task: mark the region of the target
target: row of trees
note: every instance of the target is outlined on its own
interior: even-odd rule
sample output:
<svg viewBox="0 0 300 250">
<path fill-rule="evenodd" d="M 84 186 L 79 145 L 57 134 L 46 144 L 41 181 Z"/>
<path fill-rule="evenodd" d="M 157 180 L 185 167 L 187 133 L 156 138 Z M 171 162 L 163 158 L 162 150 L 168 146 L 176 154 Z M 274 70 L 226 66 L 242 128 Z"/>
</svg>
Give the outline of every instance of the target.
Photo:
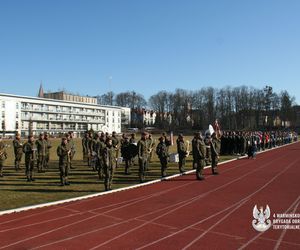
<svg viewBox="0 0 300 250">
<path fill-rule="evenodd" d="M 161 91 L 151 96 L 147 102 L 142 95 L 133 91 L 116 94 L 110 92 L 98 97 L 100 103 L 106 105 L 113 105 L 129 107 L 133 109 L 140 109 L 142 108 L 151 109 L 157 112 L 156 127 L 165 128 L 171 127 L 176 128 L 191 128 L 204 129 L 217 118 L 224 129 L 254 129 L 264 127 L 273 127 L 275 118 L 280 117 L 280 126 L 282 121 L 290 121 L 293 123 L 296 119 L 293 107 L 295 100 L 286 90 L 276 94 L 271 87 L 267 86 L 263 89 L 259 89 L 251 87 L 243 86 L 233 88 L 228 86 L 220 89 L 209 87 L 202 88 L 196 91 L 192 91 L 181 89 L 177 89 L 173 92 Z M 170 113 L 172 117 L 171 125 L 162 114 Z"/>
</svg>

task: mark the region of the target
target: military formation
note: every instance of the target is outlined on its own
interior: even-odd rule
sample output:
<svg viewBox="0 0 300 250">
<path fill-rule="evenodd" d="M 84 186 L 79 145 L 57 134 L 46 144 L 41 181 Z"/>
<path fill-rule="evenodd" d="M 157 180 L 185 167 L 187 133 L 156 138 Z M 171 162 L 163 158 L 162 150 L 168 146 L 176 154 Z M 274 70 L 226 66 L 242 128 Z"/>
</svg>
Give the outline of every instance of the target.
<svg viewBox="0 0 300 250">
<path fill-rule="evenodd" d="M 204 180 L 203 170 L 206 165 L 211 165 L 211 170 L 213 175 L 219 175 L 218 162 L 221 155 L 234 155 L 239 156 L 248 155 L 248 158 L 254 158 L 257 152 L 263 150 L 268 149 L 292 142 L 297 139 L 297 135 L 291 132 L 277 131 L 264 132 L 254 131 L 225 131 L 222 133 L 217 129 L 214 133 L 205 133 L 203 136 L 201 132 L 195 133 L 191 143 L 191 151 L 189 141 L 185 140 L 183 134 L 179 134 L 176 140 L 177 153 L 170 154 L 169 149 L 173 144 L 172 138 L 165 133 L 161 134 L 157 144 L 150 133 L 142 132 L 141 137 L 137 140 L 135 134 L 123 134 L 120 139 L 114 131 L 111 135 L 107 133 L 96 133 L 91 131 L 87 131 L 82 139 L 82 155 L 83 161 L 97 173 L 99 180 L 103 180 L 105 190 L 111 190 L 112 186 L 115 169 L 124 165 L 124 175 L 130 175 L 134 165 L 138 165 L 138 176 L 141 183 L 146 181 L 147 174 L 155 152 L 160 162 L 162 178 L 166 177 L 169 162 L 177 162 L 179 173 L 183 174 L 186 170 L 186 158 L 192 154 L 192 168 L 195 169 L 197 180 Z M 12 143 L 15 157 L 14 166 L 16 171 L 22 170 L 21 165 L 23 153 L 25 160 L 25 176 L 28 182 L 35 181 L 34 173 L 36 168 L 38 173 L 45 173 L 49 167 L 51 143 L 48 133 L 41 133 L 36 141 L 32 135 L 28 136 L 27 141 L 23 144 L 21 140 L 20 134 L 17 133 Z M 58 159 L 58 166 L 61 186 L 65 186 L 70 185 L 69 176 L 71 169 L 75 169 L 73 162 L 76 151 L 73 132 L 68 132 L 61 138 L 61 142 L 56 151 Z M 4 144 L 0 137 L 0 177 L 3 177 L 3 168 L 7 155 L 6 149 L 9 145 Z"/>
</svg>

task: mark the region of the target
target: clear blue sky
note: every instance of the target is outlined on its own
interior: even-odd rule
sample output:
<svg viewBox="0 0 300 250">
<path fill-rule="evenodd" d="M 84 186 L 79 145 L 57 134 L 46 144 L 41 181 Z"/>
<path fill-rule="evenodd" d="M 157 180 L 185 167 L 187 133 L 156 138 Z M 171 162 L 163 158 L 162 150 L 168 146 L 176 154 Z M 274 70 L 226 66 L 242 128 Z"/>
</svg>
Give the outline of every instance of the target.
<svg viewBox="0 0 300 250">
<path fill-rule="evenodd" d="M 273 86 L 276 92 L 285 89 L 295 96 L 300 104 L 300 1 L 296 0 L 221 0 L 217 1 L 185 0 L 38 0 L 0 0 L 0 92 L 36 96 L 41 79 L 45 89 L 54 91 L 63 88 L 76 93 L 91 95 L 102 94 L 110 90 L 117 92 L 132 90 L 142 93 L 146 98 L 160 90 L 172 91 L 177 88 L 181 88 L 194 90 L 206 86 L 222 87 L 228 85 L 236 86 L 245 85 L 261 88 L 267 84 Z M 111 85 L 109 79 L 112 75 Z"/>
</svg>

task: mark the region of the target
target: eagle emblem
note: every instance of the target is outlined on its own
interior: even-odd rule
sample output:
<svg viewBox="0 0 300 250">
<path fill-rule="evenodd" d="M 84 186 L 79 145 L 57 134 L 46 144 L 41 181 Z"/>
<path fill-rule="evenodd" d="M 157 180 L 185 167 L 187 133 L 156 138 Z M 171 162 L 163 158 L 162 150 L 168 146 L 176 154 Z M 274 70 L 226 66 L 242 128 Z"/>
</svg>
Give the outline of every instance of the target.
<svg viewBox="0 0 300 250">
<path fill-rule="evenodd" d="M 263 232 L 267 230 L 271 227 L 271 221 L 269 218 L 271 213 L 270 210 L 269 206 L 267 205 L 265 210 L 263 212 L 263 207 L 260 207 L 259 211 L 256 204 L 253 209 L 253 214 L 254 220 L 252 221 L 252 225 L 254 229 L 260 232 Z"/>
</svg>

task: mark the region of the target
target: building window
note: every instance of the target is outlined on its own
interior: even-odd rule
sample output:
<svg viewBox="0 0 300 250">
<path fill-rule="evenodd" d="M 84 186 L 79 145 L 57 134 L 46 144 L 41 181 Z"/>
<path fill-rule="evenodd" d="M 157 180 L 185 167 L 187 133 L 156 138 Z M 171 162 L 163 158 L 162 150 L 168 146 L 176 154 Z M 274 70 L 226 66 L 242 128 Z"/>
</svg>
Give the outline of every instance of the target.
<svg viewBox="0 0 300 250">
<path fill-rule="evenodd" d="M 2 118 L 5 118 L 5 111 L 2 111 Z"/>
<path fill-rule="evenodd" d="M 16 103 L 16 109 L 19 109 L 19 103 Z"/>
<path fill-rule="evenodd" d="M 2 101 L 2 108 L 5 108 L 5 101 Z"/>
<path fill-rule="evenodd" d="M 16 119 L 20 118 L 19 117 L 19 113 L 17 111 L 16 113 Z"/>
</svg>

